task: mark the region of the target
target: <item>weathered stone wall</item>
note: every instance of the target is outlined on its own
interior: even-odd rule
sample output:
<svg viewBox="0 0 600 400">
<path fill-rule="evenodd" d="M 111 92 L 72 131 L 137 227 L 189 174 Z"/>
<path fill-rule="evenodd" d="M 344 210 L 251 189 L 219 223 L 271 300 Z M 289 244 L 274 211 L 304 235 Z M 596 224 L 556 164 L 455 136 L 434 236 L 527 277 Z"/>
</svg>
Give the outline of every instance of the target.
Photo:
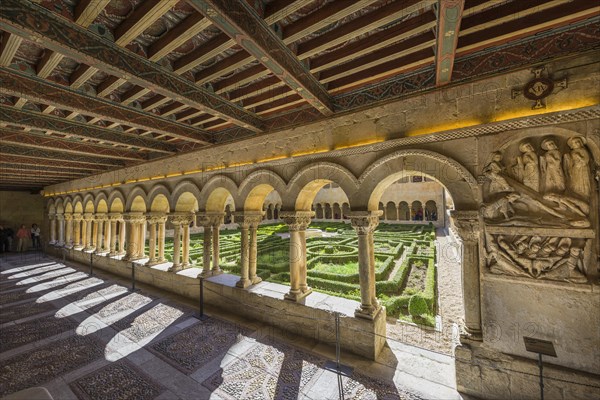
<svg viewBox="0 0 600 400">
<path fill-rule="evenodd" d="M 42 233 L 43 237 L 48 238 L 48 232 L 47 227 L 48 219 L 44 209 L 45 201 L 43 197 L 37 194 L 31 194 L 27 192 L 17 191 L 0 191 L 0 224 L 6 227 L 10 227 L 16 233 L 21 224 L 25 224 L 27 228 L 31 228 L 32 223 L 37 223 L 42 229 Z"/>
</svg>

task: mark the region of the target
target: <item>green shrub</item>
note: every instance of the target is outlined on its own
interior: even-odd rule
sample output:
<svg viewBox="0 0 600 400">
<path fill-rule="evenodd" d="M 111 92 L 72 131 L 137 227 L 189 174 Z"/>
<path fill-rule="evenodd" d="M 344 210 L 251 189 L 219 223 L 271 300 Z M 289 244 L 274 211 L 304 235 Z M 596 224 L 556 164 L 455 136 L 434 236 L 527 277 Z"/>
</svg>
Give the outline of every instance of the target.
<svg viewBox="0 0 600 400">
<path fill-rule="evenodd" d="M 429 314 L 430 312 L 426 299 L 420 294 L 416 294 L 411 296 L 409 301 L 408 308 L 409 313 L 414 317 L 417 317 L 423 315 Z"/>
</svg>

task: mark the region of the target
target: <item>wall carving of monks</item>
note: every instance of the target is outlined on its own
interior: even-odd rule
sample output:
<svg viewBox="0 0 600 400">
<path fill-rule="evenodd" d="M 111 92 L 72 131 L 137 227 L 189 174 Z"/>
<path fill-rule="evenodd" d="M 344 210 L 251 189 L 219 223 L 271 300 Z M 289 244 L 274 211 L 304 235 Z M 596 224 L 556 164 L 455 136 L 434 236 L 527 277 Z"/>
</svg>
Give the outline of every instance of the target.
<svg viewBox="0 0 600 400">
<path fill-rule="evenodd" d="M 592 173 L 594 161 L 583 136 L 557 137 L 547 135 L 512 143 L 489 154 L 488 161 L 482 170 L 483 196 L 484 202 L 481 207 L 481 216 L 485 226 L 484 245 L 485 259 L 489 273 L 579 283 L 588 282 L 588 271 L 584 269 L 585 260 L 592 260 L 593 240 L 596 234 L 592 228 L 593 219 L 591 215 L 594 195 Z"/>
</svg>

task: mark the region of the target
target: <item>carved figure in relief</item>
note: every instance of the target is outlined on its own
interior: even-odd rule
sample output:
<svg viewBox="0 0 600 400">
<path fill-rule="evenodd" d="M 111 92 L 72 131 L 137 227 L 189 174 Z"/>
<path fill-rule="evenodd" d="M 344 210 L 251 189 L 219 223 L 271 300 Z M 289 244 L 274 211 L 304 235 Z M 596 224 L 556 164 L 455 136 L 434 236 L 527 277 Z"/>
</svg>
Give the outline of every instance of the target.
<svg viewBox="0 0 600 400">
<path fill-rule="evenodd" d="M 561 163 L 561 154 L 557 147 L 556 143 L 551 139 L 545 139 L 541 144 L 541 148 L 547 152 L 540 157 L 540 165 L 543 178 L 543 189 L 544 193 L 562 193 L 565 189 L 565 179 Z"/>
<path fill-rule="evenodd" d="M 496 219 L 502 217 L 507 220 L 514 216 L 515 212 L 514 208 L 512 207 L 512 203 L 513 203 L 520 198 L 520 195 L 516 193 L 510 193 L 498 199 L 493 202 L 486 204 L 482 205 L 482 212 L 485 219 Z"/>
<path fill-rule="evenodd" d="M 504 168 L 502 164 L 502 153 L 498 152 L 492 153 L 492 160 L 483 170 L 483 174 L 490 180 L 489 191 L 492 194 L 504 192 L 512 192 L 513 189 L 502 175 Z"/>
<path fill-rule="evenodd" d="M 523 155 L 517 157 L 517 164 L 513 166 L 514 173 L 518 180 L 526 186 L 539 193 L 540 175 L 538 157 L 534 150 L 533 146 L 528 142 L 524 142 L 519 145 L 519 149 Z"/>
<path fill-rule="evenodd" d="M 589 165 L 590 161 L 590 156 L 584 146 L 584 138 L 578 136 L 567 139 L 567 145 L 571 148 L 571 152 L 564 155 L 564 167 L 568 180 L 568 189 L 577 195 L 585 199 L 589 199 L 591 188 L 591 178 Z"/>
</svg>

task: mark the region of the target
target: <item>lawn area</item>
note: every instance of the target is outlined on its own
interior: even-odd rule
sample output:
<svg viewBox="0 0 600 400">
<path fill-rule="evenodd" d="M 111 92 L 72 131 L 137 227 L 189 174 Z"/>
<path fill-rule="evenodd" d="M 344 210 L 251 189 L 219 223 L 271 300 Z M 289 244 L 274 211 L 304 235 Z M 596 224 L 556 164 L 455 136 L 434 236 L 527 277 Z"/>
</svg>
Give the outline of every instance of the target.
<svg viewBox="0 0 600 400">
<path fill-rule="evenodd" d="M 430 225 L 402 225 L 381 223 L 374 234 L 377 296 L 387 309 L 388 315 L 427 325 L 433 325 L 436 308 L 436 279 L 435 228 Z M 342 222 L 313 222 L 310 227 L 328 234 L 307 238 L 307 282 L 314 290 L 360 301 L 357 238 L 354 228 Z M 289 239 L 281 237 L 288 231 L 285 224 L 260 225 L 257 236 L 258 246 L 257 267 L 258 275 L 267 281 L 289 284 Z M 240 230 L 221 231 L 220 242 L 220 266 L 226 272 L 240 275 Z M 202 234 L 193 234 L 191 238 L 190 260 L 196 266 L 202 268 Z M 170 259 L 172 252 L 172 239 L 168 238 L 165 247 L 165 255 Z"/>
</svg>

